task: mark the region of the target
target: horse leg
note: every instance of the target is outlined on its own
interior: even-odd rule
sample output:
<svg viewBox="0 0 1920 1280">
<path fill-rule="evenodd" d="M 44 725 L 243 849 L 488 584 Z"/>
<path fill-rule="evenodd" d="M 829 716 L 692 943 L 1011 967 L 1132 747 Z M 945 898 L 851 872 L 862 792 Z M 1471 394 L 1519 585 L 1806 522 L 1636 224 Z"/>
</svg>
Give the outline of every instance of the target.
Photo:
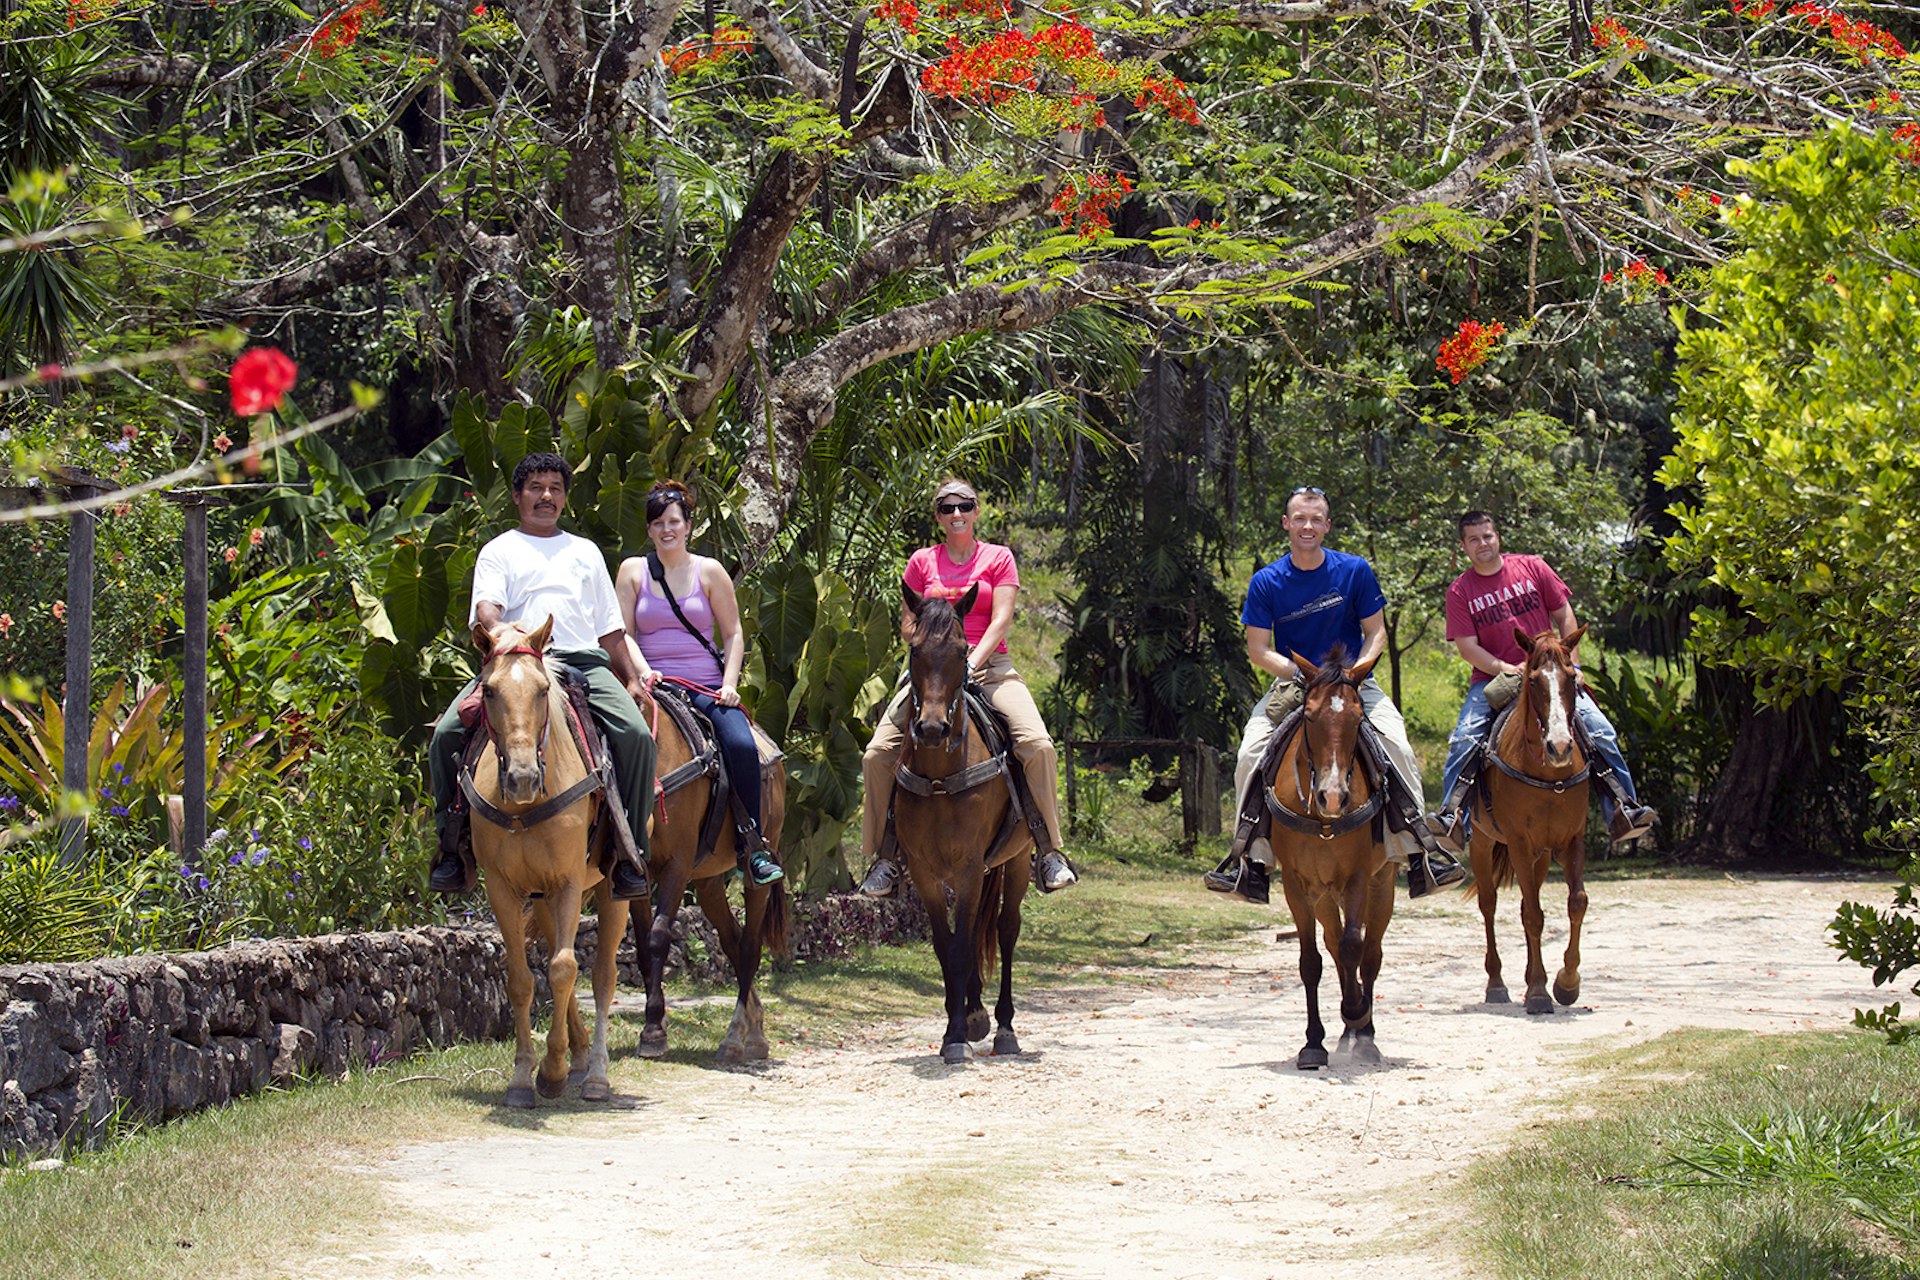
<svg viewBox="0 0 1920 1280">
<path fill-rule="evenodd" d="M 724 876 L 695 881 L 695 893 L 703 911 L 714 927 L 722 949 L 736 975 L 737 998 L 733 1016 L 714 1056 L 715 1064 L 732 1065 L 748 1060 L 747 1043 L 752 995 L 752 970 L 745 965 L 742 950 L 743 935 L 735 920 L 727 895 Z M 748 913 L 751 917 L 752 902 L 757 886 L 747 886 Z M 753 966 L 757 968 L 758 952 L 756 947 Z M 757 888 L 764 899 L 765 888 Z"/>
<path fill-rule="evenodd" d="M 999 921 L 1000 991 L 995 1010 L 995 1017 L 998 1028 L 994 1037 L 993 1052 L 995 1056 L 1020 1053 L 1020 1048 L 1012 1026 L 1014 1011 L 1012 976 L 1013 955 L 1022 926 L 1021 903 L 1028 886 L 1031 870 L 1027 860 L 1017 857 L 1004 867 L 1005 877 Z"/>
<path fill-rule="evenodd" d="M 766 1061 L 770 1056 L 770 1045 L 766 1036 L 764 1007 L 758 991 L 758 973 L 763 960 L 767 925 L 775 893 L 785 891 L 771 885 L 762 886 L 749 883 L 746 887 L 744 908 L 736 951 L 737 1009 L 745 1015 L 743 1038 L 745 1059 L 751 1061 Z"/>
<path fill-rule="evenodd" d="M 549 913 L 552 946 L 548 974 L 554 1001 L 554 1012 L 545 1056 L 536 1079 L 536 1085 L 543 1097 L 559 1097 L 567 1087 L 569 1070 L 569 1031 L 578 1021 L 576 986 L 579 971 L 574 949 L 581 904 L 581 886 L 576 882 L 569 882 L 542 900 Z"/>
<path fill-rule="evenodd" d="M 1396 870 L 1395 864 L 1387 863 L 1368 882 L 1365 915 L 1365 932 L 1360 964 L 1360 984 L 1367 1012 L 1363 1021 L 1352 1027 L 1354 1055 L 1362 1062 L 1376 1064 L 1382 1060 L 1375 1043 L 1375 1031 L 1373 1019 L 1375 983 L 1383 962 L 1383 938 L 1393 912 Z"/>
<path fill-rule="evenodd" d="M 1584 833 L 1578 833 L 1571 839 L 1561 858 L 1568 885 L 1568 906 L 1569 936 L 1562 967 L 1555 979 L 1552 990 L 1553 997 L 1562 1005 L 1571 1005 L 1578 999 L 1581 983 L 1579 969 L 1581 931 L 1588 903 L 1588 895 L 1584 885 Z"/>
<path fill-rule="evenodd" d="M 664 991 L 664 974 L 673 939 L 673 926 L 687 883 L 690 868 L 684 865 L 685 859 L 675 858 L 657 877 L 653 901 L 654 909 L 645 937 L 636 939 L 646 986 L 645 1019 L 637 1051 L 640 1058 L 662 1058 L 667 1051 L 668 1039 L 665 1026 L 666 1002 Z M 634 932 L 640 933 L 637 919 Z"/>
<path fill-rule="evenodd" d="M 1473 860 L 1474 880 L 1480 912 L 1483 918 L 1486 943 L 1485 956 L 1485 969 L 1488 976 L 1485 998 L 1487 1004 L 1507 1004 L 1511 1000 L 1503 980 L 1501 960 L 1497 949 L 1495 924 L 1499 886 L 1496 868 L 1496 852 L 1490 839 L 1482 847 L 1482 837 L 1476 835 L 1473 839 Z"/>
<path fill-rule="evenodd" d="M 968 976 L 966 1035 L 970 1043 L 985 1040 L 992 1028 L 991 1018 L 984 1005 L 984 977 L 980 970 L 983 948 L 979 932 L 982 928 L 997 929 L 1001 878 L 988 871 L 983 877 L 982 889 L 964 931 L 970 943 L 971 965 Z"/>
<path fill-rule="evenodd" d="M 1318 990 L 1324 964 L 1315 940 L 1315 917 L 1302 880 L 1289 866 L 1281 865 L 1283 890 L 1295 923 L 1300 943 L 1299 971 L 1304 989 L 1307 1014 L 1306 1043 L 1297 1056 L 1296 1065 L 1299 1070 L 1315 1070 L 1328 1064 L 1329 1057 L 1324 1045 L 1324 1028 L 1319 1011 Z"/>
<path fill-rule="evenodd" d="M 979 950 L 976 933 L 980 916 L 987 908 L 985 901 L 985 873 L 967 885 L 965 892 L 956 895 L 954 914 L 954 938 L 956 993 L 959 998 L 958 1022 L 950 1021 L 948 1036 L 943 1043 L 943 1059 L 958 1037 L 962 1048 L 975 1041 L 984 1040 L 991 1030 L 991 1019 L 983 1004 L 983 985 L 979 971 Z"/>
<path fill-rule="evenodd" d="M 584 1102 L 607 1101 L 611 1096 L 608 1037 L 612 1005 L 618 977 L 618 949 L 627 927 L 628 906 L 625 901 L 613 897 L 609 883 L 603 879 L 594 889 L 598 926 L 592 978 L 596 1018 L 580 1096 Z"/>
<path fill-rule="evenodd" d="M 531 1029 L 531 1008 L 534 984 L 526 952 L 527 941 L 521 900 L 503 886 L 495 887 L 495 877 L 489 876 L 485 880 L 490 905 L 501 931 L 506 962 L 507 993 L 514 1020 L 516 1047 L 513 1071 L 505 1098 L 505 1106 L 517 1108 L 530 1108 L 536 1105 L 533 1083 L 534 1054 Z"/>
<path fill-rule="evenodd" d="M 1519 875 L 1522 898 L 1521 912 L 1527 948 L 1525 1011 L 1529 1014 L 1550 1014 L 1553 1010 L 1553 1003 L 1547 992 L 1547 978 L 1543 959 L 1542 940 L 1544 917 L 1540 896 L 1545 876 L 1546 857 L 1529 850 L 1525 856 L 1518 859 L 1516 869 Z"/>
<path fill-rule="evenodd" d="M 1370 1036 L 1371 1005 L 1368 991 L 1362 979 L 1361 970 L 1365 946 L 1365 928 L 1369 898 L 1369 881 L 1356 866 L 1341 890 L 1339 932 L 1336 966 L 1342 995 L 1341 1008 L 1343 1028 L 1338 1048 L 1343 1052 L 1356 1048 L 1362 1027 L 1366 1027 Z"/>
</svg>

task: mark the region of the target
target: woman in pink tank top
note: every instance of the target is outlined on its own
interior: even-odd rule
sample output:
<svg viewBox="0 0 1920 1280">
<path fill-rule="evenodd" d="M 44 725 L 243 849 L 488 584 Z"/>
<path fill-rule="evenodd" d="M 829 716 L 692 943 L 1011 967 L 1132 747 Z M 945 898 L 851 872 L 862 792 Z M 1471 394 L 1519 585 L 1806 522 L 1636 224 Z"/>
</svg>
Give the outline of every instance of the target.
<svg viewBox="0 0 1920 1280">
<path fill-rule="evenodd" d="M 716 559 L 693 554 L 688 547 L 694 501 L 683 484 L 662 480 L 647 495 L 647 513 L 652 555 L 629 557 L 620 566 L 615 586 L 636 666 L 650 688 L 663 676 L 696 683 L 713 692 L 687 690 L 687 700 L 711 722 L 731 787 L 737 792 L 751 824 L 736 839 L 742 872 L 759 885 L 782 879 L 783 871 L 766 847 L 760 827 L 762 794 L 758 745 L 736 690 L 745 652 L 733 579 Z"/>
</svg>

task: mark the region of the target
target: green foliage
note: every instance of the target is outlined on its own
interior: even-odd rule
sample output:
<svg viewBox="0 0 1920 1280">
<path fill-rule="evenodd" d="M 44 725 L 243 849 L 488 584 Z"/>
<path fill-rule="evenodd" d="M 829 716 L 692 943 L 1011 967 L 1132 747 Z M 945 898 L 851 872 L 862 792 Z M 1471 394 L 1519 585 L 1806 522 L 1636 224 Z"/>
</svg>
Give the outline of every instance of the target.
<svg viewBox="0 0 1920 1280">
<path fill-rule="evenodd" d="M 1883 912 L 1863 903 L 1844 902 L 1830 926 L 1834 946 L 1847 958 L 1871 970 L 1875 987 L 1902 979 L 1902 975 L 1920 970 L 1920 902 L 1916 902 L 1915 881 L 1920 878 L 1920 863 L 1908 867 L 1904 883 L 1896 886 L 1893 906 Z M 1920 1024 L 1902 1019 L 1902 1003 L 1896 1001 L 1880 1010 L 1855 1010 L 1855 1025 L 1883 1032 L 1891 1043 L 1903 1043 L 1920 1034 Z M 1920 997 L 1920 977 L 1909 988 L 1910 993 Z"/>
<path fill-rule="evenodd" d="M 1627 744 L 1640 744 L 1658 751 L 1658 767 L 1637 770 L 1634 777 L 1640 801 L 1660 811 L 1659 835 L 1664 842 L 1674 843 L 1692 829 L 1695 807 L 1730 749 L 1721 721 L 1700 705 L 1673 670 L 1648 676 L 1622 655 L 1585 658 L 1583 674 L 1599 705 Z"/>
</svg>

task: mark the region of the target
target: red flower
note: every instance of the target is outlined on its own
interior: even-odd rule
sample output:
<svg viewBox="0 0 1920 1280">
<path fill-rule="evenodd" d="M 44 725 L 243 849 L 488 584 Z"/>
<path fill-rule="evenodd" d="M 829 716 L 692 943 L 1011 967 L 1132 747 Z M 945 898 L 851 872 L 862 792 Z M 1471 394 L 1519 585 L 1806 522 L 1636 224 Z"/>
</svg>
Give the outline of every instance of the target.
<svg viewBox="0 0 1920 1280">
<path fill-rule="evenodd" d="M 1068 177 L 1050 207 L 1050 211 L 1060 216 L 1062 229 L 1076 230 L 1084 238 L 1092 239 L 1112 229 L 1109 214 L 1133 189 L 1133 183 L 1126 175 L 1105 171 L 1095 171 L 1083 178 Z"/>
<path fill-rule="evenodd" d="M 1722 197 L 1717 194 L 1711 194 L 1709 197 L 1710 202 L 1715 206 L 1720 206 L 1723 202 Z"/>
<path fill-rule="evenodd" d="M 1591 36 L 1596 49 L 1604 50 L 1617 46 L 1633 54 L 1645 53 L 1648 46 L 1644 39 L 1634 35 L 1616 18 L 1608 17 L 1591 26 Z"/>
<path fill-rule="evenodd" d="M 1460 325 L 1455 335 L 1441 344 L 1436 362 L 1441 369 L 1450 374 L 1455 385 L 1459 384 L 1467 374 L 1484 363 L 1491 355 L 1498 340 L 1505 332 L 1504 326 L 1497 321 L 1483 326 L 1478 321 L 1464 320 Z"/>
<path fill-rule="evenodd" d="M 14 623 L 10 613 L 0 612 L 0 638 L 4 638 L 10 631 Z"/>
<path fill-rule="evenodd" d="M 39 367 L 37 371 L 38 378 L 43 382 L 61 381 L 64 375 L 62 365 L 58 363 L 48 363 Z"/>
<path fill-rule="evenodd" d="M 64 601 L 54 601 L 50 608 L 53 617 L 57 620 L 64 620 L 67 611 L 67 607 Z"/>
<path fill-rule="evenodd" d="M 487 7 L 483 2 L 475 6 L 472 11 L 473 16 L 479 19 L 485 19 L 487 12 Z"/>
<path fill-rule="evenodd" d="M 237 416 L 246 417 L 276 410 L 297 379 L 297 365 L 278 348 L 254 348 L 243 353 L 235 363 L 230 374 L 230 394 L 233 411 Z"/>
<path fill-rule="evenodd" d="M 1610 270 L 1602 274 L 1603 283 L 1612 283 L 1615 278 L 1613 271 Z"/>
<path fill-rule="evenodd" d="M 231 564 L 237 559 L 239 552 L 238 547 L 228 547 L 223 553 L 224 558 L 227 563 Z"/>
<path fill-rule="evenodd" d="M 250 531 L 249 538 L 249 543 L 251 547 L 258 548 L 264 542 L 265 536 L 264 529 L 257 527 Z"/>
<path fill-rule="evenodd" d="M 212 443 L 214 449 L 218 452 L 224 454 L 232 447 L 232 441 L 224 432 L 215 437 Z"/>
</svg>

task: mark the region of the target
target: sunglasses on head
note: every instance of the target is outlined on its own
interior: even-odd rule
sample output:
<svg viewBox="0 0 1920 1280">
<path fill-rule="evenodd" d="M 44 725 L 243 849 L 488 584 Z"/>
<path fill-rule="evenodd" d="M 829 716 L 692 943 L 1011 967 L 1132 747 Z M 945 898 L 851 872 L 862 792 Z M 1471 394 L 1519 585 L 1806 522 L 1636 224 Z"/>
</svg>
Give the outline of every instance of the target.
<svg viewBox="0 0 1920 1280">
<path fill-rule="evenodd" d="M 977 506 L 976 501 L 969 499 L 950 502 L 943 502 L 936 505 L 937 514 L 944 515 L 973 512 Z"/>
<path fill-rule="evenodd" d="M 1289 497 L 1304 495 L 1310 495 L 1325 498 L 1325 490 L 1315 486 L 1304 485 L 1295 488 L 1290 492 Z"/>
</svg>

